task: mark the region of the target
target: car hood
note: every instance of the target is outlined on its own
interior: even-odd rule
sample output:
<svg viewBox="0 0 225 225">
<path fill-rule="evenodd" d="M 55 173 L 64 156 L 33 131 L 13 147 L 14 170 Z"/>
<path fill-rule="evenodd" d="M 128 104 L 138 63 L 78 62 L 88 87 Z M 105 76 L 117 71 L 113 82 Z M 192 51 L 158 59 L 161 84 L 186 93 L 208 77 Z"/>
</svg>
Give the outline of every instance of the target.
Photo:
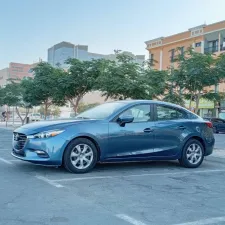
<svg viewBox="0 0 225 225">
<path fill-rule="evenodd" d="M 62 129 L 68 126 L 74 125 L 80 123 L 92 123 L 97 121 L 98 120 L 84 119 L 86 120 L 80 119 L 82 120 L 77 120 L 73 119 L 75 120 L 60 120 L 44 121 L 27 124 L 16 129 L 14 132 L 23 133 L 27 135 L 45 131 L 55 129 Z"/>
</svg>

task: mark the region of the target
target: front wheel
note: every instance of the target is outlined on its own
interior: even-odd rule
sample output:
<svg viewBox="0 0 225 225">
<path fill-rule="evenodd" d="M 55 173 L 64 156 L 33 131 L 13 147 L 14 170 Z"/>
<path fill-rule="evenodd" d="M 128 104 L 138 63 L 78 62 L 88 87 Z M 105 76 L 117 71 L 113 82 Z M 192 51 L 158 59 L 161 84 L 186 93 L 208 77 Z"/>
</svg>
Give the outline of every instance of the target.
<svg viewBox="0 0 225 225">
<path fill-rule="evenodd" d="M 89 139 L 83 138 L 78 138 L 74 140 L 67 146 L 67 147 L 64 154 L 63 162 L 65 167 L 69 172 L 76 173 L 85 173 L 90 171 L 96 165 L 97 161 L 97 150 L 94 144 Z"/>
<path fill-rule="evenodd" d="M 190 139 L 185 145 L 182 152 L 182 156 L 181 159 L 179 159 L 180 164 L 185 167 L 190 168 L 195 168 L 199 167 L 202 163 L 204 158 L 204 149 L 202 145 L 199 141 L 195 139 Z"/>
</svg>

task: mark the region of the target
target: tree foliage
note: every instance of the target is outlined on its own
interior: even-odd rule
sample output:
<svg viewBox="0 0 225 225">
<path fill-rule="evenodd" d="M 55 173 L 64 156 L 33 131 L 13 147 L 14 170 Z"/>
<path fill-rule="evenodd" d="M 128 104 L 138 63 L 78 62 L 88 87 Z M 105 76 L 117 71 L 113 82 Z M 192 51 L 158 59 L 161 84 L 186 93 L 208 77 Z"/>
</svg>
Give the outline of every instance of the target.
<svg viewBox="0 0 225 225">
<path fill-rule="evenodd" d="M 130 98 L 133 99 L 152 99 L 164 93 L 166 86 L 165 81 L 168 74 L 164 71 L 159 71 L 151 69 L 151 66 L 147 64 L 148 65 L 147 69 L 141 65 L 135 63 L 132 57 L 120 52 L 116 52 L 117 56 L 117 62 L 107 61 L 104 73 L 102 73 L 98 80 L 98 88 L 103 92 L 103 96 L 107 98 L 119 99 L 121 100 Z"/>
<path fill-rule="evenodd" d="M 181 54 L 179 51 L 179 49 L 177 50 L 178 54 L 175 60 L 177 67 L 173 72 L 170 81 L 169 79 L 170 83 L 173 87 L 173 91 L 175 88 L 176 94 L 183 92 L 183 97 L 187 99 L 194 100 L 196 101 L 196 107 L 195 111 L 198 112 L 198 108 L 200 99 L 201 98 L 211 99 L 212 97 L 217 98 L 217 93 L 212 94 L 213 91 L 205 88 L 213 85 L 217 85 L 221 80 L 224 76 L 218 69 L 217 65 L 218 61 L 213 55 L 209 54 L 204 54 L 196 52 L 190 47 L 187 51 Z M 220 63 L 223 61 L 222 59 Z"/>
<path fill-rule="evenodd" d="M 20 83 L 17 81 L 13 81 L 13 80 L 2 89 L 1 90 L 1 96 L 2 105 L 13 106 L 15 106 L 16 112 L 19 117 L 21 120 L 21 121 L 23 125 L 29 113 L 30 108 L 32 108 L 34 101 L 31 100 L 27 95 L 28 92 L 27 92 L 26 88 L 29 88 L 30 86 L 27 81 L 22 80 Z M 20 107 L 25 109 L 26 110 L 25 117 L 21 117 L 19 109 Z M 23 84 L 27 83 L 26 84 L 26 85 Z"/>
<path fill-rule="evenodd" d="M 133 57 L 115 50 L 117 61 L 104 60 L 106 59 L 87 61 L 81 61 L 77 59 L 69 59 L 65 62 L 69 65 L 67 72 L 59 67 L 53 67 L 49 64 L 44 62 L 39 63 L 34 69 L 34 77 L 24 79 L 18 83 L 18 81 L 12 81 L 3 88 L 0 89 L 0 105 L 4 105 L 29 108 L 36 105 L 42 105 L 41 109 L 46 117 L 48 114 L 53 113 L 52 108 L 53 105 L 62 106 L 69 102 L 72 106 L 75 113 L 80 112 L 94 105 L 84 105 L 79 103 L 86 93 L 99 90 L 106 99 L 110 98 L 115 99 L 156 99 L 170 102 L 184 106 L 184 99 L 196 100 L 196 111 L 197 113 L 200 98 L 204 98 L 216 102 L 225 99 L 224 93 L 218 93 L 209 87 L 220 83 L 225 77 L 225 54 L 222 54 L 217 58 L 209 54 L 202 54 L 194 51 L 190 48 L 183 52 L 178 48 L 176 51 L 176 56 L 169 69 L 160 71 L 153 69 L 154 61 L 148 60 L 142 65 L 136 63 Z M 55 113 L 59 113 L 58 107 Z"/>
<path fill-rule="evenodd" d="M 38 103 L 44 105 L 45 111 L 44 109 L 45 120 L 46 118 L 48 109 L 53 103 L 54 105 L 54 96 L 58 96 L 58 92 L 60 92 L 59 81 L 60 77 L 64 75 L 64 71 L 63 71 L 59 68 L 55 68 L 50 65 L 50 64 L 44 62 L 40 62 L 34 69 L 33 67 L 34 74 L 34 78 L 31 83 L 28 96 L 33 99 Z M 56 100 L 56 104 L 59 105 L 63 105 L 64 103 L 64 99 L 60 98 L 62 99 L 57 98 Z"/>
<path fill-rule="evenodd" d="M 57 104 L 59 100 L 60 101 L 64 102 L 69 101 L 73 107 L 75 113 L 77 113 L 77 109 L 80 101 L 86 93 L 87 93 L 95 89 L 96 80 L 101 72 L 101 66 L 104 60 L 81 61 L 77 59 L 69 59 L 65 62 L 70 66 L 67 72 L 62 75 L 62 76 L 58 78 L 58 87 L 57 92 L 54 97 L 53 95 L 53 101 L 54 99 Z"/>
</svg>

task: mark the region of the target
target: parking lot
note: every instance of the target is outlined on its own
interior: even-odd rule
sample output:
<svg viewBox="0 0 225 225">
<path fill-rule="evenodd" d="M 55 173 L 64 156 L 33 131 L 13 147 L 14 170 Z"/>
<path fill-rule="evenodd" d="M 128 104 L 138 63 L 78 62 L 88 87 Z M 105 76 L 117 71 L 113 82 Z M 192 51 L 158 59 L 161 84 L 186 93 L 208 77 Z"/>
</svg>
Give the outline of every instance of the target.
<svg viewBox="0 0 225 225">
<path fill-rule="evenodd" d="M 199 169 L 187 169 L 180 167 L 177 161 L 163 162 L 130 163 L 122 164 L 117 163 L 97 165 L 93 172 L 86 174 L 71 174 L 62 168 L 41 167 L 12 158 L 10 154 L 11 148 L 12 131 L 0 128 L 0 225 L 19 225 L 23 224 L 36 225 L 62 224 L 73 225 L 84 225 L 88 224 L 101 225 L 201 225 L 209 224 L 216 225 L 225 224 L 225 138 L 225 134 L 216 135 L 216 149 L 213 155 L 207 158 Z"/>
</svg>

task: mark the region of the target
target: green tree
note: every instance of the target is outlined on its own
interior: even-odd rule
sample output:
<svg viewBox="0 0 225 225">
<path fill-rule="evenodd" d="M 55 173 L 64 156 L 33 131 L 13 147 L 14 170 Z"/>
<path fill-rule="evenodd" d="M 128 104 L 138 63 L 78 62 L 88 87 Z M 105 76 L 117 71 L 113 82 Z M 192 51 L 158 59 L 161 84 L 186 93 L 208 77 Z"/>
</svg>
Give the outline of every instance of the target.
<svg viewBox="0 0 225 225">
<path fill-rule="evenodd" d="M 63 76 L 65 72 L 59 68 L 55 68 L 50 65 L 50 64 L 44 62 L 40 62 L 34 69 L 33 67 L 34 74 L 34 78 L 29 90 L 30 96 L 30 98 L 35 99 L 35 101 L 40 103 L 44 105 L 44 116 L 46 120 L 48 109 L 51 105 L 55 103 L 54 98 L 55 96 L 59 97 L 58 92 L 60 92 L 59 81 L 61 76 Z M 62 99 L 57 98 L 56 104 L 58 105 L 62 105 L 65 103 L 64 99 L 60 98 Z"/>
<path fill-rule="evenodd" d="M 53 100 L 57 103 L 59 102 L 57 101 L 66 102 L 70 102 L 72 106 L 75 113 L 77 113 L 78 106 L 80 101 L 86 93 L 87 93 L 95 89 L 96 81 L 101 72 L 101 65 L 104 60 L 81 61 L 77 59 L 69 59 L 65 62 L 70 66 L 67 72 L 60 76 L 58 80 L 58 89 L 56 94 L 55 92 L 54 98 Z"/>
<path fill-rule="evenodd" d="M 32 106 L 33 102 L 29 102 L 29 100 L 26 95 L 26 91 L 24 86 L 20 83 L 19 82 L 11 81 L 11 83 L 7 84 L 1 91 L 2 96 L 1 98 L 2 104 L 9 106 L 15 106 L 16 112 L 20 119 L 22 123 L 23 125 L 29 113 L 30 108 L 32 108 Z M 25 116 L 23 119 L 22 117 L 19 110 L 20 106 L 21 108 L 25 108 Z"/>
<path fill-rule="evenodd" d="M 176 72 L 172 78 L 172 82 L 174 82 L 180 89 L 184 91 L 185 98 L 192 100 L 193 98 L 196 102 L 196 106 L 195 111 L 197 114 L 199 105 L 200 98 L 207 98 L 210 91 L 206 92 L 207 91 L 203 92 L 204 88 L 208 87 L 212 85 L 217 85 L 220 81 L 221 77 L 215 68 L 216 61 L 212 55 L 208 54 L 204 54 L 196 52 L 190 47 L 183 55 L 179 53 L 175 60 L 178 66 Z"/>
<path fill-rule="evenodd" d="M 139 96 L 143 99 L 155 99 L 162 100 L 166 90 L 167 90 L 168 86 L 167 83 L 168 77 L 168 73 L 169 72 L 161 70 L 163 71 L 156 70 L 149 68 L 148 68 L 143 71 L 143 76 L 141 73 L 138 79 L 141 80 L 140 85 L 141 89 L 144 90 L 143 96 Z"/>
<path fill-rule="evenodd" d="M 127 55 L 123 53 L 116 52 L 117 56 L 117 62 L 113 61 L 105 61 L 105 64 L 103 66 L 101 75 L 97 81 L 98 85 L 98 89 L 102 91 L 107 100 L 109 97 L 115 99 L 123 100 L 124 99 L 130 98 L 134 99 L 143 98 L 145 93 L 140 85 L 144 82 L 140 78 L 142 67 L 138 64 L 134 62 L 132 57 Z"/>
<path fill-rule="evenodd" d="M 110 98 L 117 99 L 121 100 L 130 98 L 133 99 L 160 99 L 161 95 L 165 92 L 166 86 L 167 88 L 166 81 L 169 74 L 165 71 L 160 71 L 152 69 L 153 62 L 148 60 L 144 66 L 139 64 L 135 63 L 132 57 L 120 52 L 116 52 L 117 56 L 117 62 L 111 61 L 106 62 L 106 65 L 104 71 L 99 78 L 98 83 L 99 89 L 103 92 L 103 96 L 106 96 L 106 99 L 110 97 Z"/>
</svg>

